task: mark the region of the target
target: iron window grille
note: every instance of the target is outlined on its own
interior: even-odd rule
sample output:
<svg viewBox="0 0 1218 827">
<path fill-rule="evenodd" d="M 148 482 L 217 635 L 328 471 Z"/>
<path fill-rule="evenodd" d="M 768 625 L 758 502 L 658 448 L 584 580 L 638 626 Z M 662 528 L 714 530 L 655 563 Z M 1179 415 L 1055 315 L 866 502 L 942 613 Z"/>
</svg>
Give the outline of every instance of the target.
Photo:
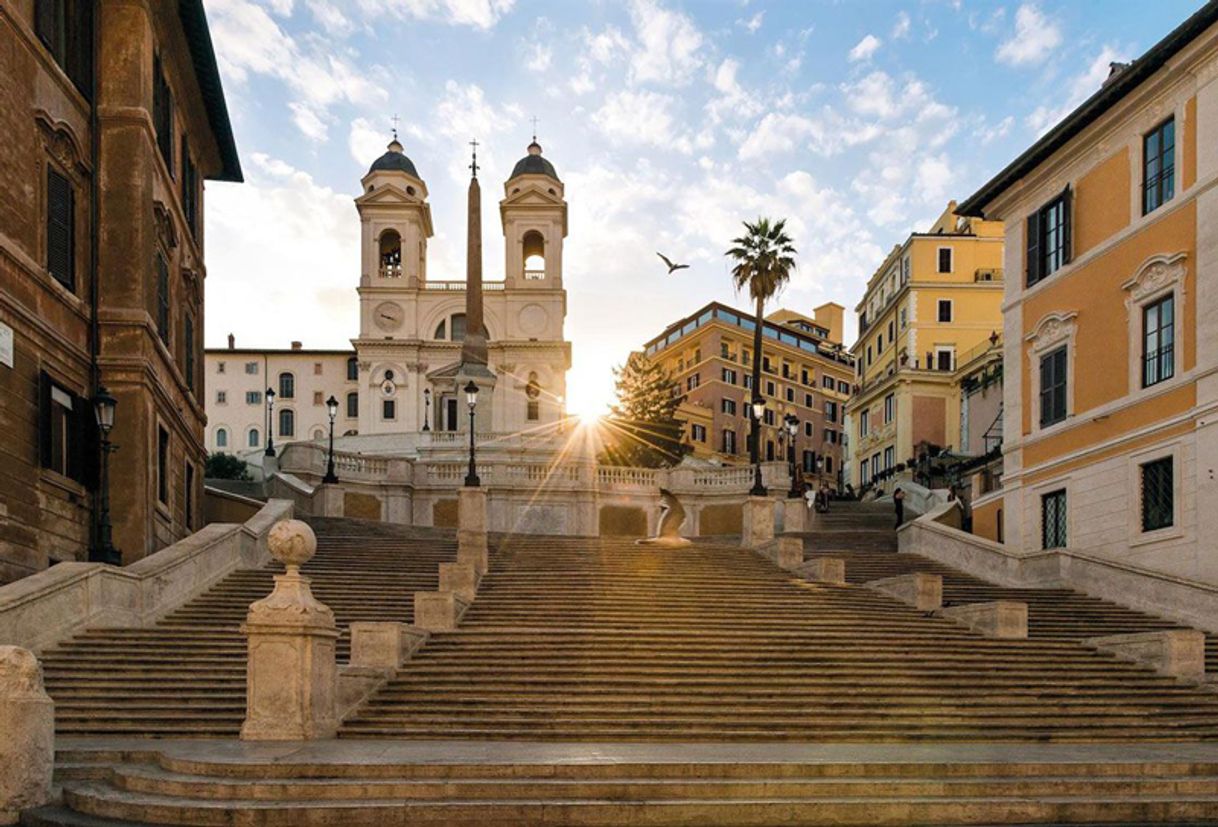
<svg viewBox="0 0 1218 827">
<path fill-rule="evenodd" d="M 1042 549 L 1063 548 L 1067 546 L 1067 499 L 1065 490 L 1058 490 L 1042 495 L 1041 499 L 1042 523 Z"/>
<path fill-rule="evenodd" d="M 1167 296 L 1145 307 L 1143 311 L 1143 355 L 1142 386 L 1148 387 L 1171 378 L 1174 374 L 1174 296 Z"/>
<path fill-rule="evenodd" d="M 1143 533 L 1170 527 L 1174 524 L 1173 458 L 1169 456 L 1140 465 L 1141 491 L 1141 523 Z"/>
</svg>

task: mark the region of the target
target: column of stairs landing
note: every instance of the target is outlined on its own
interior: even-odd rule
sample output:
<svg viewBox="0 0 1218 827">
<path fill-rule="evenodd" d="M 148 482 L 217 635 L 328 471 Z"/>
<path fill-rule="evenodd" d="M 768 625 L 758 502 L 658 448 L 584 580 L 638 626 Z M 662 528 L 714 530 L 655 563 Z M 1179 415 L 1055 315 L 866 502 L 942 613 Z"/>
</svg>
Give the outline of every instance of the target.
<svg viewBox="0 0 1218 827">
<path fill-rule="evenodd" d="M 236 737 L 246 714 L 246 642 L 239 630 L 251 603 L 271 593 L 273 574 L 283 570 L 274 562 L 262 569 L 237 571 L 151 627 L 92 629 L 44 653 L 43 662 L 47 690 L 55 702 L 58 735 L 122 735 L 164 737 Z M 456 558 L 456 540 L 452 532 L 409 528 L 353 519 L 311 518 L 318 540 L 318 554 L 301 569 L 311 578 L 314 595 L 334 611 L 341 632 L 336 651 L 340 665 L 349 659 L 349 624 L 356 621 L 412 621 L 414 592 L 438 587 L 438 564 Z"/>
<path fill-rule="evenodd" d="M 1028 607 L 1028 636 L 1033 639 L 1077 642 L 1089 637 L 1189 628 L 1184 625 L 1067 588 L 1012 588 L 991 583 L 920 555 L 897 553 L 897 542 L 891 503 L 835 503 L 828 515 L 816 515 L 821 522 L 814 530 L 803 534 L 806 559 L 822 556 L 843 558 L 846 562 L 847 582 L 857 584 L 918 571 L 942 576 L 944 607 L 1003 600 L 1025 602 Z M 1218 637 L 1206 635 L 1206 672 L 1218 679 Z"/>
<path fill-rule="evenodd" d="M 704 542 L 673 551 L 610 539 L 538 537 L 504 542 L 459 630 L 433 635 L 426 647 L 340 727 L 340 738 L 511 739 L 603 741 L 796 740 L 841 741 L 1218 739 L 1218 697 L 1067 640 L 987 640 L 944 618 L 928 616 L 859 586 L 810 584 L 796 579 L 749 550 Z"/>
</svg>

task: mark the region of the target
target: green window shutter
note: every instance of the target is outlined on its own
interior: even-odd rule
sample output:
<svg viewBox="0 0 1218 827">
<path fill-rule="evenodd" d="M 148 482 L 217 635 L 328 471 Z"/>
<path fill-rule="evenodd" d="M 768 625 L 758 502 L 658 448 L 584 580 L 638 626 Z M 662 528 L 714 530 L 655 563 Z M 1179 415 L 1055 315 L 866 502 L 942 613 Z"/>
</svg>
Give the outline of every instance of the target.
<svg viewBox="0 0 1218 827">
<path fill-rule="evenodd" d="M 74 194 L 71 182 L 56 170 L 48 166 L 47 190 L 47 269 L 52 276 L 70 290 L 75 290 L 74 231 L 74 217 L 75 213 Z"/>
<path fill-rule="evenodd" d="M 1026 284 L 1029 288 L 1040 280 L 1040 215 L 1039 211 L 1029 216 L 1026 223 Z"/>
<path fill-rule="evenodd" d="M 1062 219 L 1062 263 L 1069 263 L 1072 259 L 1073 212 L 1072 205 L 1073 195 L 1071 186 L 1067 186 L 1062 195 L 1063 214 Z"/>
</svg>

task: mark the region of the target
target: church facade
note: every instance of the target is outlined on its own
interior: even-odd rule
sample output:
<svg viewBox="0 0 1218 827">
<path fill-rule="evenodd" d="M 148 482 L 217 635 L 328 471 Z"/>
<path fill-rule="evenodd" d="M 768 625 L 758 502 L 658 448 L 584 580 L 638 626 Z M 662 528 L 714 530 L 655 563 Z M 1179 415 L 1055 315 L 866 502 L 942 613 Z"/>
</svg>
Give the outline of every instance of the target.
<svg viewBox="0 0 1218 827">
<path fill-rule="evenodd" d="M 457 381 L 472 299 L 479 298 L 485 336 L 485 365 L 494 381 L 480 382 L 477 429 L 481 433 L 505 434 L 556 429 L 565 416 L 566 373 L 570 365 L 571 347 L 564 337 L 566 294 L 563 282 L 563 246 L 568 227 L 563 183 L 535 140 L 505 182 L 499 211 L 503 235 L 503 279 L 481 281 L 481 235 L 470 233 L 466 279 L 429 278 L 427 250 L 433 227 L 427 184 L 395 138 L 364 176 L 355 203 L 360 222 L 359 330 L 351 350 L 328 353 L 334 369 L 316 372 L 333 379 L 333 387 L 318 385 L 313 395 L 342 401 L 335 433 L 365 435 L 466 430 L 469 413 Z M 218 444 L 220 431 L 209 427 L 209 450 L 239 450 L 250 446 L 236 436 L 266 427 L 265 401 L 223 387 L 217 363 L 233 357 L 229 351 L 207 350 L 208 412 L 211 423 L 224 419 L 224 445 Z M 271 436 L 277 444 L 316 437 L 316 428 L 298 428 L 283 434 L 279 415 L 271 416 Z M 470 222 L 481 219 L 476 177 L 471 182 Z M 243 358 L 256 359 L 254 351 L 243 351 Z M 470 285 L 482 288 L 471 296 Z"/>
</svg>

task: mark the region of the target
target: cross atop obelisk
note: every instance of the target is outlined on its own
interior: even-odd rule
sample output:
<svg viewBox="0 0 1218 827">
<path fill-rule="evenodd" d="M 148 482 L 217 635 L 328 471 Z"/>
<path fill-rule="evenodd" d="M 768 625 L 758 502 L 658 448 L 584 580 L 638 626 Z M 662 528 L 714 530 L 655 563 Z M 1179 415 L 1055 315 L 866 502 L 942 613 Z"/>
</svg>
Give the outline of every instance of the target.
<svg viewBox="0 0 1218 827">
<path fill-rule="evenodd" d="M 472 177 L 476 180 L 478 167 L 476 151 L 479 144 L 477 140 L 474 139 L 469 142 L 473 149 L 472 152 L 472 161 L 470 165 L 470 168 L 472 172 Z"/>
</svg>

